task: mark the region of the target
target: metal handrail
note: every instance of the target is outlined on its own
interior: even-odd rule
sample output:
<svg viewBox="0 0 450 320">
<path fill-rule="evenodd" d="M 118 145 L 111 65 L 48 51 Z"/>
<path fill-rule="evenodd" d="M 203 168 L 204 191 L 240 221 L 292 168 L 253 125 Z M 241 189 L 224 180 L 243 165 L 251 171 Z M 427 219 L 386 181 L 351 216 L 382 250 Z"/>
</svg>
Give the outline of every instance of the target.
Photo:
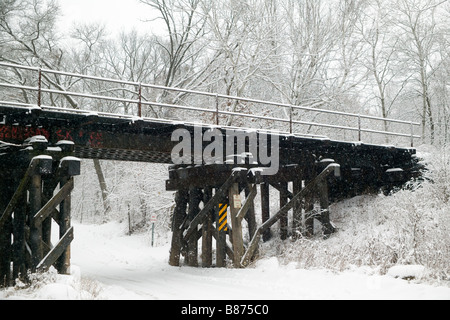
<svg viewBox="0 0 450 320">
<path fill-rule="evenodd" d="M 420 126 L 420 123 L 396 119 L 379 117 L 367 115 L 320 109 L 308 107 L 242 97 L 186 89 L 162 86 L 102 77 L 60 71 L 35 67 L 0 62 L 0 66 L 33 71 L 38 72 L 38 83 L 37 87 L 11 84 L 12 83 L 0 83 L 2 87 L 33 91 L 38 92 L 37 106 L 41 107 L 41 93 L 63 94 L 63 95 L 120 102 L 124 102 L 138 105 L 138 117 L 142 115 L 141 109 L 143 105 L 171 108 L 201 112 L 206 112 L 214 114 L 216 119 L 216 125 L 219 125 L 219 115 L 226 115 L 257 119 L 274 121 L 284 123 L 289 123 L 289 133 L 294 134 L 292 125 L 297 124 L 358 132 L 359 141 L 361 141 L 361 133 L 363 132 L 404 137 L 409 137 L 411 140 L 411 147 L 414 147 L 414 140 L 422 137 L 414 134 L 414 126 Z M 134 92 L 138 97 L 134 99 L 117 98 L 108 96 L 53 89 L 42 88 L 42 74 L 52 74 L 113 83 L 135 86 L 138 88 L 138 92 Z M 179 92 L 211 97 L 216 99 L 216 104 L 215 109 L 211 109 L 194 107 L 156 102 L 144 101 L 142 95 L 142 88 L 148 88 L 168 91 Z M 287 108 L 290 110 L 289 115 L 289 119 L 221 110 L 219 110 L 218 99 L 226 99 Z M 302 121 L 293 119 L 293 110 L 300 110 L 358 118 L 358 127 L 341 126 L 314 122 Z M 363 128 L 361 124 L 361 119 L 366 119 L 382 121 L 391 123 L 408 124 L 412 131 L 408 134 L 399 132 L 385 131 Z M 323 137 L 325 136 L 306 134 L 298 134 L 304 136 Z"/>
</svg>

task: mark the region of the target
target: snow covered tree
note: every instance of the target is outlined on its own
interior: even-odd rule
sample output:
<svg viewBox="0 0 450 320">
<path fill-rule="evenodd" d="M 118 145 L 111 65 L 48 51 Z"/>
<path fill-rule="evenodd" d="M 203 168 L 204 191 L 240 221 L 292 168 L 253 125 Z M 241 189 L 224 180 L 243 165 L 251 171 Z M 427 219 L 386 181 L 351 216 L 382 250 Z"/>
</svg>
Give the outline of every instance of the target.
<svg viewBox="0 0 450 320">
<path fill-rule="evenodd" d="M 433 0 L 399 0 L 395 2 L 395 8 L 397 11 L 397 21 L 399 28 L 399 39 L 404 61 L 408 61 L 408 70 L 412 75 L 412 89 L 421 97 L 421 107 L 422 137 L 425 138 L 427 125 L 429 126 L 429 134 L 430 142 L 433 144 L 435 140 L 436 127 L 435 112 L 431 88 L 433 79 L 433 75 L 441 65 L 442 61 L 438 54 L 438 48 L 437 43 L 438 35 L 442 32 L 436 18 L 436 13 L 444 2 Z"/>
</svg>

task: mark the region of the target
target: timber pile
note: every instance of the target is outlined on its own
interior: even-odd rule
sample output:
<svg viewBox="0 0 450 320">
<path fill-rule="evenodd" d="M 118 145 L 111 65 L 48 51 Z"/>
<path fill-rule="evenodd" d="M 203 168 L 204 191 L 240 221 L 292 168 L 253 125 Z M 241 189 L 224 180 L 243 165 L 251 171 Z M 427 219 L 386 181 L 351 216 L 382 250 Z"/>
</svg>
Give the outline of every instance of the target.
<svg viewBox="0 0 450 320">
<path fill-rule="evenodd" d="M 70 221 L 71 205 L 71 192 L 74 186 L 73 176 L 80 175 L 80 160 L 73 157 L 73 143 L 69 141 L 60 141 L 55 147 L 48 147 L 48 141 L 42 136 L 36 136 L 28 140 L 22 145 L 3 144 L 0 158 L 0 286 L 6 286 L 13 285 L 16 280 L 27 281 L 28 272 L 40 272 L 48 270 L 52 265 L 62 274 L 69 273 L 70 263 L 70 244 L 74 236 Z M 51 242 L 51 233 L 52 219 L 56 221 L 59 227 L 59 239 L 54 246 Z"/>
<path fill-rule="evenodd" d="M 177 165 L 169 167 L 169 178 L 166 182 L 166 190 L 176 191 L 172 228 L 173 234 L 169 263 L 174 266 L 179 266 L 184 255 L 184 263 L 190 266 L 200 266 L 199 257 L 203 267 L 225 267 L 227 256 L 233 266 L 238 268 L 247 266 L 257 255 L 260 240 L 267 241 L 272 237 L 271 227 L 278 222 L 280 239 L 304 237 L 311 237 L 316 229 L 313 223 L 321 223 L 323 236 L 327 238 L 336 230 L 330 220 L 329 203 L 364 193 L 389 192 L 411 180 L 420 177 L 421 166 L 418 159 L 411 155 L 410 151 L 372 146 L 365 146 L 345 144 L 346 154 L 342 145 L 337 148 L 331 143 L 321 146 L 305 147 L 302 151 L 290 156 L 289 160 L 298 159 L 296 164 L 282 164 L 276 175 L 264 176 L 259 173 L 262 169 L 256 165 L 244 164 L 236 165 L 230 164 L 190 165 Z M 270 213 L 270 202 L 279 201 L 280 210 L 275 213 Z M 228 222 L 226 228 L 222 227 L 224 206 L 228 207 Z M 245 244 L 242 223 L 245 219 L 248 230 L 248 240 Z M 255 213 L 255 200 L 259 192 L 261 212 Z M 291 153 L 292 149 L 280 149 L 283 155 Z M 280 194 L 275 200 L 270 198 L 274 192 Z M 215 238 L 216 248 L 212 247 L 212 238 Z M 336 161 L 328 156 L 333 156 L 341 161 Z M 201 251 L 199 255 L 199 243 L 201 239 Z M 373 152 L 364 151 L 365 147 Z M 393 164 L 401 168 L 392 168 Z"/>
</svg>

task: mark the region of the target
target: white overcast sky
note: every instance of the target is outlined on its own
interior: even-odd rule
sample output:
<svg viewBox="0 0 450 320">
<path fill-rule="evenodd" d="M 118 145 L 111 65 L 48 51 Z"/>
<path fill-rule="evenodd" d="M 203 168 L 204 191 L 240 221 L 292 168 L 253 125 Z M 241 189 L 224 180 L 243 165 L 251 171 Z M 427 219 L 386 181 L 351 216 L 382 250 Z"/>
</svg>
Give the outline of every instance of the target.
<svg viewBox="0 0 450 320">
<path fill-rule="evenodd" d="M 143 22 L 143 20 L 149 20 L 155 14 L 148 5 L 142 4 L 136 0 L 58 0 L 61 7 L 62 15 L 59 22 L 63 32 L 69 32 L 74 23 L 93 23 L 98 22 L 107 26 L 108 30 L 113 33 L 117 33 L 123 30 L 131 30 L 134 28 L 143 32 L 152 33 L 152 27 L 156 34 L 155 24 L 161 24 L 161 21 L 150 23 Z"/>
</svg>

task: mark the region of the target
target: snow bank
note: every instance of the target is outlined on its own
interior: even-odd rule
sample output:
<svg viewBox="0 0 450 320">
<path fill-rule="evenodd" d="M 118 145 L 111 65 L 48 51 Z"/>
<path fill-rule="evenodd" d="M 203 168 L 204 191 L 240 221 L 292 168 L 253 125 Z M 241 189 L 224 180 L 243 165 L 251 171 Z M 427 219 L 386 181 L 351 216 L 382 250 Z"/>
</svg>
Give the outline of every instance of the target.
<svg viewBox="0 0 450 320">
<path fill-rule="evenodd" d="M 388 270 L 387 275 L 395 278 L 408 279 L 419 279 L 424 275 L 425 267 L 420 265 L 397 265 L 392 267 Z"/>
</svg>

